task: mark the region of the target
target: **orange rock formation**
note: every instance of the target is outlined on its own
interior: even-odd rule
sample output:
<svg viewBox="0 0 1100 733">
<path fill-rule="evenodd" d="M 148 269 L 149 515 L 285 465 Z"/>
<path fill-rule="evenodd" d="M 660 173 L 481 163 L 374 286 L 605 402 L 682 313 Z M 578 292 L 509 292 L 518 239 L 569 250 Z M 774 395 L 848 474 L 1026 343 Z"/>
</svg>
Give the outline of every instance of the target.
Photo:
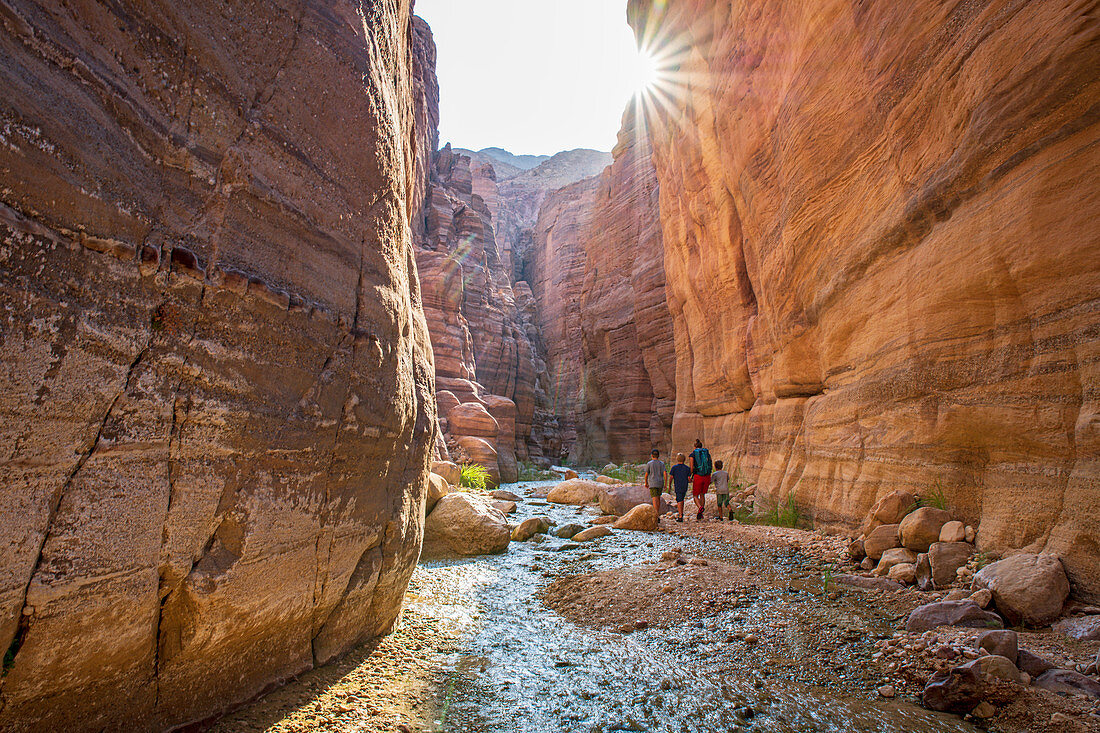
<svg viewBox="0 0 1100 733">
<path fill-rule="evenodd" d="M 73 5 L 15 0 L 0 10 L 0 178 L 0 360 L 5 376 L 0 393 L 0 516 L 5 546 L 0 572 L 0 646 L 8 652 L 0 685 L 0 730 L 158 730 L 202 719 L 391 629 L 419 551 L 424 487 L 435 421 L 431 359 L 410 244 L 410 215 L 421 207 L 424 150 L 434 149 L 431 42 L 423 24 L 411 25 L 409 0 L 380 0 L 366 16 L 355 2 L 306 3 L 299 12 L 264 3 L 225 8 L 206 2 L 81 3 Z"/>
<path fill-rule="evenodd" d="M 923 494 L 940 481 L 955 513 L 978 525 L 981 548 L 1048 550 L 1061 555 L 1079 592 L 1100 597 L 1100 233 L 1093 216 L 1100 208 L 1100 38 L 1091 4 L 985 1 L 964 3 L 818 2 L 684 0 L 669 4 L 630 0 L 629 17 L 641 44 L 669 53 L 673 66 L 647 120 L 659 180 L 667 281 L 677 344 L 675 442 L 685 446 L 698 434 L 760 486 L 757 496 L 775 503 L 790 494 L 818 524 L 853 529 L 877 498 L 898 487 Z"/>
</svg>

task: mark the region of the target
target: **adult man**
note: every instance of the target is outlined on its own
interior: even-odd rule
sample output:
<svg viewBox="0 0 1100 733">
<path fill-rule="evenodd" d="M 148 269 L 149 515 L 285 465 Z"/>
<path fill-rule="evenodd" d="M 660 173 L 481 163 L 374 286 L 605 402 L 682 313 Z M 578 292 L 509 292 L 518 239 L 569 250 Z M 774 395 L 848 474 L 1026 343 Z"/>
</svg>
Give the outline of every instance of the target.
<svg viewBox="0 0 1100 733">
<path fill-rule="evenodd" d="M 645 480 L 645 484 L 649 489 L 653 505 L 658 517 L 660 516 L 661 502 L 661 495 L 667 480 L 667 473 L 663 461 L 659 460 L 660 452 L 656 449 L 651 450 L 651 460 L 647 463 L 644 476 Z"/>
<path fill-rule="evenodd" d="M 711 457 L 708 450 L 704 448 L 700 439 L 695 439 L 695 448 L 691 453 L 690 466 L 692 477 L 692 492 L 697 508 L 697 521 L 701 521 L 704 513 L 705 496 L 711 480 L 712 464 Z"/>
</svg>

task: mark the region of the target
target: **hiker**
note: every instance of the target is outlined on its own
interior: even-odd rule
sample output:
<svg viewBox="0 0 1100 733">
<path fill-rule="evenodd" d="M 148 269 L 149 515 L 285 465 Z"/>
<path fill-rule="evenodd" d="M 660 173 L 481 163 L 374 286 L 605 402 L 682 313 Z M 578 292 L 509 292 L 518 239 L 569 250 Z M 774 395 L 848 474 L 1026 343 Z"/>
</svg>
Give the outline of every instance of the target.
<svg viewBox="0 0 1100 733">
<path fill-rule="evenodd" d="M 685 464 L 686 458 L 683 453 L 677 453 L 677 463 L 669 469 L 668 474 L 673 485 L 678 512 L 677 522 L 683 522 L 684 504 L 691 474 L 691 469 Z"/>
<path fill-rule="evenodd" d="M 695 448 L 692 452 L 690 467 L 692 477 L 692 492 L 697 508 L 697 522 L 703 519 L 706 493 L 711 481 L 712 463 L 709 451 L 704 448 L 700 439 L 695 439 Z"/>
<path fill-rule="evenodd" d="M 651 454 L 651 460 L 647 463 L 644 476 L 645 484 L 649 489 L 653 506 L 659 518 L 661 513 L 661 495 L 667 481 L 667 475 L 664 462 L 659 459 L 660 453 L 658 449 L 652 449 Z"/>
<path fill-rule="evenodd" d="M 730 508 L 729 477 L 729 473 L 723 469 L 724 464 L 722 460 L 718 460 L 714 462 L 715 470 L 711 477 L 717 501 L 717 518 L 721 521 L 725 520 L 723 508 L 729 513 L 729 517 L 732 522 L 733 518 L 732 511 Z"/>
</svg>

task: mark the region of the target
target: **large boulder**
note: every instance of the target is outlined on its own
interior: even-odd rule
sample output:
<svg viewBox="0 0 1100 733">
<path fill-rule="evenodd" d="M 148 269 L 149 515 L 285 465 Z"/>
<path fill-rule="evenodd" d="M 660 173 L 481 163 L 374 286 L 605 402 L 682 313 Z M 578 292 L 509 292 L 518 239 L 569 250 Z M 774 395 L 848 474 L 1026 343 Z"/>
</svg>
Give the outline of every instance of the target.
<svg viewBox="0 0 1100 733">
<path fill-rule="evenodd" d="M 876 526 L 864 539 L 863 543 L 865 555 L 875 561 L 880 559 L 883 553 L 889 549 L 900 547 L 901 543 L 898 524 Z"/>
<path fill-rule="evenodd" d="M 939 536 L 942 528 L 951 518 L 951 514 L 947 511 L 931 507 L 922 507 L 907 515 L 900 523 L 899 530 L 902 545 L 917 552 L 927 552 L 932 544 L 939 541 Z"/>
<path fill-rule="evenodd" d="M 430 514 L 440 499 L 451 492 L 449 483 L 441 476 L 433 472 L 429 474 L 425 499 L 425 515 Z"/>
<path fill-rule="evenodd" d="M 544 534 L 549 531 L 551 525 L 549 518 L 538 516 L 526 519 L 512 530 L 511 537 L 512 541 L 525 541 L 537 534 Z"/>
<path fill-rule="evenodd" d="M 490 505 L 507 515 L 515 512 L 517 508 L 516 502 L 503 500 L 497 500 L 495 499 L 490 502 Z"/>
<path fill-rule="evenodd" d="M 860 532 L 865 535 L 869 534 L 879 526 L 897 524 L 911 511 L 915 504 L 916 498 L 914 494 L 903 490 L 894 490 L 878 499 L 869 512 Z"/>
<path fill-rule="evenodd" d="M 483 438 L 494 443 L 497 439 L 499 428 L 497 421 L 481 402 L 465 402 L 454 406 L 446 413 L 451 433 L 456 436 L 471 436 Z"/>
<path fill-rule="evenodd" d="M 1100 698 L 1100 683 L 1090 677 L 1071 670 L 1063 669 L 1049 669 L 1034 680 L 1034 684 L 1038 687 L 1058 693 L 1073 694 L 1084 694 L 1096 698 Z"/>
<path fill-rule="evenodd" d="M 944 588 L 954 583 L 957 578 L 957 572 L 959 568 L 965 566 L 970 557 L 974 552 L 974 547 L 966 542 L 933 542 L 928 551 L 932 582 L 935 588 Z"/>
<path fill-rule="evenodd" d="M 643 504 L 636 506 L 612 524 L 615 529 L 624 529 L 644 531 L 655 531 L 658 526 L 658 518 L 657 513 L 651 504 Z"/>
<path fill-rule="evenodd" d="M 1003 623 L 999 616 L 984 610 L 970 599 L 954 601 L 943 601 L 926 604 L 918 607 L 911 612 L 906 623 L 906 629 L 909 633 L 926 631 L 942 626 L 954 626 L 985 629 L 996 629 L 1003 628 Z"/>
<path fill-rule="evenodd" d="M 1069 638 L 1080 641 L 1093 641 L 1100 640 L 1100 614 L 1081 617 L 1063 619 L 1054 625 L 1054 630 L 1064 634 Z"/>
<path fill-rule="evenodd" d="M 494 446 L 484 438 L 473 436 L 461 436 L 456 439 L 457 444 L 464 450 L 469 457 L 471 462 L 485 467 L 490 475 L 489 485 L 494 486 L 499 485 L 501 479 L 498 464 L 498 454 Z"/>
<path fill-rule="evenodd" d="M 547 500 L 553 503 L 575 505 L 584 505 L 597 503 L 599 492 L 605 488 L 603 484 L 593 481 L 578 478 L 564 481 L 553 487 L 547 494 Z"/>
<path fill-rule="evenodd" d="M 1019 553 L 984 567 L 974 577 L 973 584 L 974 588 L 987 588 L 992 592 L 995 605 L 1012 625 L 1023 623 L 1034 626 L 1046 626 L 1059 617 L 1070 591 L 1070 585 L 1061 561 L 1057 556 L 1046 554 Z"/>
<path fill-rule="evenodd" d="M 431 472 L 443 477 L 450 486 L 459 486 L 461 479 L 461 469 L 458 464 L 450 461 L 433 461 L 431 465 Z"/>
<path fill-rule="evenodd" d="M 423 555 L 427 557 L 450 553 L 462 555 L 479 555 L 503 552 L 509 544 L 511 532 L 504 514 L 491 506 L 489 500 L 478 495 L 462 492 L 443 495 L 425 521 Z"/>
<path fill-rule="evenodd" d="M 497 489 L 491 492 L 490 496 L 494 499 L 505 501 L 519 502 L 523 498 L 511 491 L 501 489 Z"/>
<path fill-rule="evenodd" d="M 577 523 L 569 523 L 559 527 L 552 532 L 554 536 L 565 539 L 570 539 L 585 529 L 585 526 Z"/>
<path fill-rule="evenodd" d="M 624 515 L 636 506 L 644 504 L 652 505 L 652 498 L 648 488 L 638 485 L 602 486 L 598 496 L 598 501 L 601 511 L 605 514 Z M 662 496 L 661 509 L 662 513 L 671 511 L 671 505 Z"/>
</svg>

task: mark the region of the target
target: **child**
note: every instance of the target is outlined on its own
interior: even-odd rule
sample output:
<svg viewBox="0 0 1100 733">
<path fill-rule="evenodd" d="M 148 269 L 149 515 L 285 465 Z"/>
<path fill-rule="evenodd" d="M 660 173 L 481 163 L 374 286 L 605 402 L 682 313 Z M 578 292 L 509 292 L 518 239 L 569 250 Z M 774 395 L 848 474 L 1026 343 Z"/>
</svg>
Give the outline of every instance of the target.
<svg viewBox="0 0 1100 733">
<path fill-rule="evenodd" d="M 723 469 L 723 461 L 718 460 L 714 462 L 715 470 L 711 476 L 716 496 L 717 502 L 718 519 L 723 522 L 725 518 L 723 510 L 725 506 L 732 522 L 732 510 L 729 509 L 730 502 L 729 487 L 729 473 Z"/>
<path fill-rule="evenodd" d="M 691 470 L 686 464 L 686 457 L 682 452 L 677 455 L 677 463 L 669 469 L 669 475 L 674 485 L 675 498 L 677 502 L 678 512 L 677 522 L 683 522 L 684 504 L 691 474 Z"/>
<path fill-rule="evenodd" d="M 659 450 L 655 449 L 651 451 L 651 458 L 646 467 L 644 476 L 645 484 L 650 491 L 653 506 L 659 518 L 661 506 L 661 495 L 667 480 L 667 475 L 664 462 L 658 459 L 660 455 Z"/>
</svg>

